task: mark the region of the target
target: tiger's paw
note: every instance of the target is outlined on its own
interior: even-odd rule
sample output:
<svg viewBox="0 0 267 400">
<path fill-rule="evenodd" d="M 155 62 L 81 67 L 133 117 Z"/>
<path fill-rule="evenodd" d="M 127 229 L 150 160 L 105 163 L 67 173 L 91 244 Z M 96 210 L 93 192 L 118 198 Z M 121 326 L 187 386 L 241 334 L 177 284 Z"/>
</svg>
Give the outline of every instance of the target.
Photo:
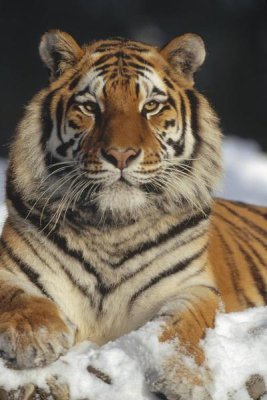
<svg viewBox="0 0 267 400">
<path fill-rule="evenodd" d="M 206 388 L 204 381 L 204 377 L 193 359 L 185 356 L 179 358 L 177 353 L 173 358 L 169 358 L 167 363 L 163 364 L 162 370 L 157 372 L 153 375 L 149 376 L 147 382 L 152 393 L 155 393 L 158 399 L 163 400 L 213 400 Z M 204 374 L 206 378 L 208 384 L 208 375 Z M 188 360 L 189 365 L 186 365 Z"/>
<path fill-rule="evenodd" d="M 68 386 L 62 382 L 58 382 L 57 377 L 52 376 L 47 379 L 46 383 L 47 387 L 46 389 L 42 388 L 30 383 L 21 386 L 14 390 L 8 391 L 0 387 L 0 400 L 52 400 L 50 399 L 57 400 L 70 400 L 70 394 Z"/>
<path fill-rule="evenodd" d="M 28 296 L 21 300 L 19 304 L 11 305 L 7 309 L 0 311 L 0 356 L 5 359 L 8 366 L 12 368 L 23 369 L 42 367 L 53 362 L 67 351 L 73 345 L 75 332 L 75 327 L 71 322 L 67 321 L 58 308 L 53 302 L 45 298 L 33 297 Z"/>
</svg>

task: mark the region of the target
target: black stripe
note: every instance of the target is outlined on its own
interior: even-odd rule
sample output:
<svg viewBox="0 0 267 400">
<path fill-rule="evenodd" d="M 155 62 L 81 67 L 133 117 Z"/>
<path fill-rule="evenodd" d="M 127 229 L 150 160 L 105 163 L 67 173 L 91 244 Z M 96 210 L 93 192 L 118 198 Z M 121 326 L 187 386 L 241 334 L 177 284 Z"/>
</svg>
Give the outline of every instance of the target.
<svg viewBox="0 0 267 400">
<path fill-rule="evenodd" d="M 156 260 L 160 257 L 164 257 L 166 254 L 171 253 L 174 249 L 176 250 L 181 247 L 187 244 L 189 242 L 184 240 L 180 244 L 179 242 L 179 247 L 176 243 L 171 249 L 165 250 L 161 253 L 157 255 L 144 264 L 140 266 L 140 268 L 135 271 L 123 276 L 122 280 L 115 284 L 110 289 L 110 293 L 115 290 L 125 282 L 130 280 L 132 278 L 136 277 L 139 273 L 143 272 L 146 268 L 151 266 L 155 260 Z M 203 234 L 203 232 L 202 232 L 197 235 L 194 236 L 189 239 L 191 242 L 200 238 Z M 203 272 L 204 267 L 201 267 L 201 269 L 197 271 L 192 275 L 190 275 L 190 278 L 199 274 Z M 102 259 L 103 264 L 106 261 Z"/>
<path fill-rule="evenodd" d="M 180 137 L 177 142 L 172 139 L 168 139 L 167 144 L 171 146 L 174 150 L 174 155 L 177 157 L 183 154 L 185 146 L 186 123 L 186 111 L 183 96 L 180 96 L 181 104 L 182 127 L 182 132 Z M 190 164 L 190 168 L 192 165 L 192 160 L 188 160 L 188 164 Z M 178 164 L 177 168 L 181 170 L 180 166 Z"/>
<path fill-rule="evenodd" d="M 238 268 L 236 266 L 234 254 L 232 250 L 226 241 L 224 237 L 218 227 L 214 225 L 214 227 L 221 241 L 222 246 L 224 249 L 224 253 L 226 258 L 228 270 L 229 270 L 231 276 L 234 289 L 235 292 L 241 304 L 243 304 L 244 295 L 240 285 L 240 276 Z"/>
<path fill-rule="evenodd" d="M 248 297 L 245 293 L 244 296 L 244 298 L 247 304 L 248 309 L 250 307 L 254 307 L 258 306 L 257 304 L 250 299 Z"/>
<path fill-rule="evenodd" d="M 59 139 L 61 142 L 63 141 L 61 129 L 62 129 L 63 110 L 63 98 L 61 97 L 58 102 L 57 104 L 56 111 L 56 115 L 57 131 L 57 135 Z"/>
<path fill-rule="evenodd" d="M 238 237 L 240 237 L 240 239 L 244 240 L 244 238 L 242 238 L 241 234 L 244 233 L 244 230 L 240 231 L 242 230 L 238 229 L 236 225 L 231 221 L 229 221 L 229 220 L 218 213 L 213 211 L 213 213 L 216 217 L 220 219 L 230 226 L 235 232 Z M 263 250 L 267 250 L 267 242 L 263 240 L 262 239 L 262 238 L 255 235 L 252 231 L 248 229 L 250 227 L 247 227 L 247 229 L 249 233 L 252 237 L 254 239 L 265 249 Z M 247 241 L 246 242 L 247 247 L 249 243 L 248 241 Z M 263 265 L 267 265 L 265 263 L 265 261 Z M 260 257 L 258 253 L 257 252 L 259 258 Z M 255 250 L 254 250 L 255 252 L 257 251 Z"/>
<path fill-rule="evenodd" d="M 179 297 L 179 302 L 189 303 L 189 305 L 193 307 L 193 311 L 188 305 L 185 305 L 186 311 L 188 311 L 191 315 L 192 316 L 194 321 L 196 321 L 198 325 L 199 325 L 202 330 L 203 328 L 199 320 L 197 312 L 200 314 L 199 310 L 195 310 L 195 307 L 191 299 L 186 297 L 180 296 Z M 177 325 L 177 323 L 175 320 L 175 325 Z M 183 320 L 184 319 L 180 320 L 183 321 Z"/>
<path fill-rule="evenodd" d="M 46 144 L 49 139 L 51 135 L 53 126 L 53 122 L 51 118 L 51 113 L 50 106 L 51 108 L 51 103 L 55 94 L 66 85 L 65 81 L 62 85 L 57 88 L 53 90 L 43 99 L 42 103 L 41 116 L 42 132 L 40 142 L 41 146 L 43 150 L 44 154 L 46 154 Z M 70 79 L 75 79 L 77 72 L 74 72 Z"/>
<path fill-rule="evenodd" d="M 156 139 L 158 142 L 162 150 L 165 151 L 167 150 L 167 147 L 163 141 L 163 139 L 158 137 L 156 137 Z M 161 132 L 162 137 L 165 138 L 166 136 L 166 132 Z M 148 163 L 144 163 L 141 165 L 153 164 L 153 162 L 149 162 Z"/>
<path fill-rule="evenodd" d="M 69 90 L 72 91 L 78 84 L 80 80 L 81 76 L 79 75 L 73 79 L 72 80 L 69 85 Z"/>
<path fill-rule="evenodd" d="M 137 45 L 127 44 L 127 49 L 133 50 L 138 52 L 141 53 L 147 53 L 151 50 L 144 48 L 138 47 Z"/>
<path fill-rule="evenodd" d="M 76 124 L 73 120 L 69 120 L 68 123 L 69 127 L 70 127 L 76 130 L 80 128 L 79 125 Z"/>
<path fill-rule="evenodd" d="M 176 111 L 177 109 L 176 103 L 173 97 L 169 94 L 167 101 Z"/>
<path fill-rule="evenodd" d="M 33 205 L 34 204 L 29 204 L 23 200 L 21 194 L 17 191 L 15 186 L 11 177 L 8 176 L 6 187 L 7 198 L 12 204 L 12 205 L 17 212 L 19 216 L 23 219 L 28 221 L 33 225 L 39 230 L 42 226 L 43 225 L 45 226 L 48 222 L 48 220 L 43 212 L 42 222 L 39 215 L 35 215 L 31 212 L 30 211 Z M 35 205 L 34 209 L 36 212 L 37 208 L 37 205 Z"/>
<path fill-rule="evenodd" d="M 66 106 L 66 113 L 69 110 L 72 105 L 76 103 L 76 99 L 77 93 L 76 95 L 75 93 L 71 95 L 68 100 Z"/>
<path fill-rule="evenodd" d="M 108 63 L 109 64 L 105 64 L 102 66 L 95 67 L 95 71 L 99 71 L 98 74 L 98 76 L 101 76 L 101 74 L 106 73 L 108 69 L 113 66 L 117 67 L 118 66 L 118 62 L 116 59 L 116 61 Z"/>
<path fill-rule="evenodd" d="M 47 219 L 43 218 L 42 221 L 40 220 L 39 216 L 32 215 L 32 213 L 29 214 L 29 209 L 22 200 L 20 194 L 15 190 L 13 185 L 11 184 L 11 180 L 8 180 L 8 185 L 7 183 L 8 191 L 7 189 L 9 199 L 21 218 L 26 219 L 39 230 L 42 228 L 41 223 L 42 222 L 46 229 L 43 229 L 44 236 L 48 232 L 47 239 L 53 243 L 67 255 L 77 260 L 85 269 L 89 273 L 90 273 L 96 277 L 98 284 L 98 289 L 102 294 L 106 294 L 109 290 L 107 286 L 102 282 L 101 277 L 91 264 L 85 260 L 81 252 L 74 250 L 68 248 L 66 239 L 56 234 L 57 226 L 53 232 L 49 232 L 49 228 Z"/>
<path fill-rule="evenodd" d="M 114 49 L 111 48 L 114 47 L 116 47 L 121 44 L 121 41 L 109 41 L 111 40 L 107 41 L 106 42 L 99 45 L 98 46 L 94 52 L 94 53 L 97 52 L 102 51 L 100 52 L 105 51 L 110 51 L 111 49 L 114 51 L 116 49 L 112 48 Z"/>
<path fill-rule="evenodd" d="M 165 97 L 166 93 L 159 89 L 158 87 L 154 86 L 152 92 L 153 95 L 154 93 L 160 95 L 164 95 Z"/>
<path fill-rule="evenodd" d="M 189 312 L 193 318 L 197 323 L 201 329 L 202 331 L 203 327 L 200 321 L 199 316 L 201 316 L 201 311 L 200 309 L 196 310 L 194 305 L 191 300 L 186 298 L 182 298 L 185 302 L 189 303 L 192 307 L 191 309 L 188 305 L 187 307 L 187 311 L 189 311 Z M 208 327 L 209 326 L 206 321 L 202 314 L 202 320 L 203 318 L 206 327 Z"/>
<path fill-rule="evenodd" d="M 178 139 L 178 141 L 174 141 L 174 140 L 170 138 L 167 140 L 167 144 L 174 150 L 174 156 L 177 157 L 184 153 L 184 149 L 185 143 L 184 145 L 184 140 Z M 172 169 L 171 167 L 170 169 Z"/>
<path fill-rule="evenodd" d="M 211 325 L 207 320 L 201 309 L 199 307 L 198 312 L 204 322 L 205 326 L 207 327 L 211 327 Z M 212 321 L 212 326 L 213 324 L 215 319 L 215 315 L 214 314 Z M 203 336 L 205 336 L 205 332 L 204 330 Z"/>
<path fill-rule="evenodd" d="M 149 183 L 144 183 L 140 185 L 140 188 L 143 192 L 151 194 L 157 194 L 159 195 L 163 193 L 163 188 L 161 186 L 157 186 L 156 184 L 148 182 Z M 151 171 L 147 172 L 150 173 L 150 172 Z M 144 173 L 146 172 L 141 172 Z"/>
<path fill-rule="evenodd" d="M 210 291 L 217 296 L 220 296 L 220 293 L 218 289 L 212 286 L 203 284 L 199 284 L 201 285 L 194 285 L 194 287 L 198 287 L 206 289 Z"/>
<path fill-rule="evenodd" d="M 144 64 L 146 65 L 144 66 L 150 66 L 148 67 L 154 68 L 154 65 L 150 62 L 141 56 L 137 54 L 133 53 L 131 53 L 132 58 L 133 57 L 140 62 Z"/>
<path fill-rule="evenodd" d="M 140 87 L 139 83 L 136 83 L 135 86 L 136 93 L 136 97 L 138 97 L 140 92 Z"/>
<path fill-rule="evenodd" d="M 17 299 L 15 298 L 25 293 L 26 292 L 22 289 L 20 288 L 16 290 L 15 290 L 11 297 L 9 299 L 9 304 L 13 302 L 13 300 Z"/>
<path fill-rule="evenodd" d="M 19 236 L 21 241 L 23 241 L 27 247 L 29 247 L 34 256 L 40 260 L 42 264 L 46 266 L 50 271 L 54 272 L 54 271 L 51 267 L 51 266 L 47 264 L 46 260 L 41 256 L 39 254 L 27 238 L 26 239 L 24 235 L 22 232 L 18 231 Z M 14 228 L 13 224 L 12 224 L 9 222 L 13 229 L 16 230 L 16 228 Z M 39 247 L 41 248 L 44 246 L 42 245 Z M 36 238 L 35 239 L 36 241 Z"/>
<path fill-rule="evenodd" d="M 111 51 L 114 51 L 115 50 L 114 47 L 107 46 L 107 47 L 100 49 L 95 50 L 94 53 L 95 54 L 99 53 L 103 53 Z"/>
<path fill-rule="evenodd" d="M 74 145 L 75 141 L 74 139 L 71 139 L 67 142 L 63 143 L 59 146 L 56 149 L 57 154 L 58 154 L 64 157 L 67 155 L 67 151 Z M 66 171 L 65 169 L 64 174 Z M 79 149 L 76 150 L 79 151 Z"/>
<path fill-rule="evenodd" d="M 183 96 L 180 95 L 181 107 L 182 124 L 182 134 L 180 140 L 182 139 L 184 140 L 187 128 L 186 123 L 186 113 L 185 102 Z"/>
<path fill-rule="evenodd" d="M 249 227 L 253 229 L 262 236 L 266 238 L 267 230 L 262 228 L 251 220 L 249 219 L 248 219 L 242 215 L 241 215 L 234 210 L 232 209 L 224 203 L 219 201 L 218 200 L 218 204 L 227 210 L 233 215 L 235 216 L 243 222 L 245 222 Z"/>
<path fill-rule="evenodd" d="M 185 107 L 184 100 L 182 96 L 180 96 L 181 100 L 181 105 L 182 125 L 182 133 L 180 138 L 176 141 L 170 138 L 167 140 L 167 144 L 173 148 L 174 152 L 174 156 L 177 157 L 184 153 L 185 141 L 186 121 L 186 112 Z M 175 120 L 173 119 L 174 120 L 166 121 L 165 124 L 164 128 L 166 129 L 170 124 L 170 126 L 174 126 L 175 124 Z M 169 102 L 171 98 L 172 97 L 169 97 Z M 174 102 L 173 98 L 171 102 Z"/>
<path fill-rule="evenodd" d="M 166 120 L 164 123 L 164 129 L 168 129 L 170 127 L 174 127 L 176 123 L 175 119 L 169 119 L 171 120 Z"/>
<path fill-rule="evenodd" d="M 175 236 L 177 236 L 187 230 L 197 226 L 201 222 L 209 217 L 210 209 L 206 209 L 203 213 L 200 213 L 191 217 L 190 219 L 186 219 L 177 225 L 173 227 L 171 227 L 168 231 L 164 233 L 159 235 L 156 239 L 150 240 L 138 246 L 132 250 L 128 252 L 120 262 L 115 264 L 110 264 L 114 268 L 118 268 L 127 261 L 131 259 L 137 255 L 139 255 L 146 251 L 150 250 L 154 247 L 157 247 Z"/>
<path fill-rule="evenodd" d="M 245 203 L 240 201 L 234 201 L 228 200 L 228 202 L 241 208 L 245 208 L 247 210 L 252 213 L 260 216 L 265 219 L 267 219 L 267 208 L 254 205 Z M 222 203 L 218 198 L 218 202 L 221 204 L 223 204 L 223 200 Z"/>
<path fill-rule="evenodd" d="M 53 127 L 53 123 L 52 121 L 50 108 L 53 97 L 57 90 L 54 90 L 47 95 L 43 102 L 42 106 L 41 117 L 42 129 L 41 141 L 40 141 L 42 148 L 43 152 L 46 153 L 46 144 L 50 137 L 52 132 Z"/>
<path fill-rule="evenodd" d="M 222 219 L 225 223 L 229 224 L 231 228 L 233 228 L 237 237 L 240 237 L 240 229 L 239 231 L 237 227 L 236 229 L 236 226 L 225 218 L 220 215 L 221 214 L 214 213 L 217 217 Z M 245 301 L 247 305 L 247 307 L 252 307 L 257 305 L 249 299 L 247 295 L 243 292 L 242 291 L 242 296 Z M 233 280 L 234 278 L 231 269 L 230 270 L 232 278 Z M 234 257 L 233 253 L 232 252 L 232 257 Z M 249 243 L 244 244 L 247 246 L 248 244 Z M 251 246 L 250 249 L 251 250 L 253 250 Z M 217 232 L 218 234 L 218 230 L 216 227 Z M 238 278 L 237 276 L 238 280 L 239 280 L 239 275 Z M 230 266 L 231 268 L 231 264 L 230 262 Z M 241 252 L 242 254 L 242 251 Z M 233 281 L 234 283 L 234 280 Z M 235 289 L 236 291 L 236 288 Z"/>
<path fill-rule="evenodd" d="M 166 85 L 171 89 L 174 90 L 175 88 L 171 81 L 169 79 L 165 78 L 163 80 Z"/>
<path fill-rule="evenodd" d="M 89 86 L 88 84 L 84 89 L 80 90 L 79 92 L 74 95 L 74 98 L 80 96 L 81 96 L 87 93 L 90 93 Z"/>
<path fill-rule="evenodd" d="M 131 55 L 128 54 L 123 51 L 120 51 L 116 53 L 115 52 L 114 57 L 115 57 L 119 59 L 122 59 L 123 63 L 124 61 L 125 60 L 130 60 L 132 59 Z"/>
<path fill-rule="evenodd" d="M 101 278 L 101 276 L 97 271 L 89 262 L 85 260 L 83 255 L 81 251 L 77 250 L 71 249 L 68 247 L 66 239 L 63 237 L 54 232 L 51 235 L 52 242 L 61 250 L 68 256 L 73 258 L 79 262 L 89 274 L 91 274 L 96 278 L 97 282 L 97 288 L 103 296 L 104 295 L 109 291 L 108 285 L 107 287 L 103 282 Z"/>
<path fill-rule="evenodd" d="M 51 299 L 52 299 L 43 286 L 39 281 L 39 279 L 40 275 L 32 269 L 32 267 L 25 263 L 16 255 L 14 253 L 4 240 L 5 239 L 1 238 L 1 242 L 3 247 L 7 253 L 8 255 L 12 260 L 27 277 L 45 296 Z"/>
<path fill-rule="evenodd" d="M 191 128 L 195 141 L 193 150 L 192 154 L 192 158 L 195 158 L 199 151 L 201 143 L 201 139 L 199 135 L 199 131 L 198 112 L 199 102 L 197 97 L 194 91 L 192 90 L 186 90 L 186 94 L 190 103 L 191 115 Z"/>
<path fill-rule="evenodd" d="M 136 71 L 137 77 L 138 75 L 144 77 L 149 81 L 152 83 L 153 83 L 151 78 L 142 71 L 141 70 L 137 70 L 139 71 Z"/>
<path fill-rule="evenodd" d="M 99 58 L 99 59 L 93 63 L 91 67 L 94 68 L 94 67 L 98 67 L 102 64 L 114 57 L 116 57 L 116 54 L 118 53 L 112 54 L 114 53 L 109 53 L 104 55 L 100 57 Z"/>
<path fill-rule="evenodd" d="M 255 257 L 259 261 L 261 265 L 266 267 L 266 263 L 256 250 L 251 246 L 247 247 L 249 242 L 245 241 L 245 245 L 246 249 L 248 247 Z M 256 283 L 260 281 L 262 279 L 262 275 L 257 273 L 255 270 L 254 272 L 250 262 L 249 261 L 247 257 L 247 261 L 253 277 Z M 227 223 L 232 227 L 235 232 L 237 237 L 241 239 L 243 242 L 243 238 L 240 235 L 240 230 L 237 229 L 235 225 L 228 221 L 227 219 L 223 218 L 219 215 L 216 216 L 220 217 Z M 246 300 L 248 308 L 249 307 L 253 307 L 258 305 L 250 299 L 248 297 L 246 294 L 243 294 L 244 299 Z M 234 238 L 241 253 L 241 254 L 245 253 L 247 253 L 243 246 L 240 245 L 236 240 L 236 238 Z M 262 286 L 258 286 L 258 289 L 261 294 L 262 290 L 265 292 L 266 288 L 262 289 Z M 255 237 L 250 231 L 250 233 L 254 238 L 254 239 L 259 241 L 259 238 Z M 263 295 L 265 301 L 266 303 L 266 294 Z M 264 248 L 266 248 L 266 244 L 265 243 L 261 243 L 262 245 L 265 244 Z M 249 256 L 249 257 L 251 261 L 251 257 Z M 245 254 L 244 255 L 244 256 L 246 260 Z M 256 264 L 255 267 L 256 269 Z"/>
<path fill-rule="evenodd" d="M 264 267 L 267 267 L 267 258 L 263 258 L 257 250 L 253 247 L 249 245 L 248 241 L 245 241 L 245 245 L 247 249 L 248 247 L 253 254 L 258 260 L 260 265 Z M 254 237 L 256 241 L 260 242 L 256 236 L 256 238 Z M 265 250 L 267 247 L 265 242 L 265 244 Z M 242 237 L 241 240 L 243 241 Z"/>
<path fill-rule="evenodd" d="M 239 250 L 244 257 L 245 260 L 252 276 L 254 280 L 256 286 L 261 296 L 263 297 L 265 304 L 267 304 L 267 296 L 266 287 L 264 279 L 257 266 L 253 259 L 242 244 L 235 239 L 235 242 L 239 249 Z"/>
<path fill-rule="evenodd" d="M 147 290 L 154 286 L 155 285 L 163 279 L 167 278 L 186 269 L 192 262 L 200 257 L 206 251 L 207 247 L 205 245 L 202 249 L 190 257 L 182 261 L 181 261 L 172 267 L 166 270 L 161 272 L 161 273 L 154 277 L 145 285 L 136 292 L 131 298 L 129 304 L 129 308 L 132 308 L 133 306 L 134 301 Z"/>
<path fill-rule="evenodd" d="M 157 115 L 161 115 L 164 111 L 169 110 L 171 109 L 169 108 L 171 108 L 169 104 L 167 104 L 163 106 L 160 110 Z"/>
<path fill-rule="evenodd" d="M 67 275 L 68 278 L 74 286 L 75 287 L 79 289 L 81 293 L 85 295 L 90 301 L 92 306 L 94 304 L 92 296 L 92 292 L 88 290 L 88 287 L 79 283 L 79 281 L 74 278 L 71 273 L 65 266 L 60 260 L 57 255 L 52 252 L 48 249 L 45 250 L 48 251 L 50 255 L 55 261 L 66 275 Z M 44 247 L 44 244 L 34 235 L 32 235 L 34 241 L 38 241 L 39 245 L 43 247 Z"/>
<path fill-rule="evenodd" d="M 145 66 L 135 63 L 131 61 L 130 61 L 123 67 L 127 70 L 129 66 L 130 67 L 131 67 L 139 71 L 139 70 L 141 71 L 145 71 L 149 70 L 151 73 L 151 69 Z"/>
<path fill-rule="evenodd" d="M 265 303 L 267 302 L 266 285 L 263 286 L 264 279 L 258 269 L 257 265 L 261 265 L 261 266 L 266 268 L 267 262 L 255 248 L 249 245 L 249 241 L 247 241 L 243 238 L 242 238 L 240 230 L 231 222 L 221 216 L 215 213 L 216 216 L 220 218 L 232 227 L 233 231 L 232 235 L 233 237 L 235 233 L 234 241 L 235 240 L 237 246 L 242 254 L 243 254 L 246 261 L 260 293 L 264 299 Z M 249 232 L 254 239 L 264 246 L 265 250 L 267 249 L 266 243 L 264 242 L 260 243 L 262 241 L 250 231 Z M 258 264 L 255 263 L 250 255 L 247 250 L 249 250 L 258 261 Z"/>
<path fill-rule="evenodd" d="M 140 71 L 148 71 L 146 70 L 152 71 L 145 66 L 142 66 L 136 63 L 132 62 L 127 62 L 127 67 L 125 68 L 131 67 L 135 69 L 139 72 Z"/>
<path fill-rule="evenodd" d="M 196 271 L 186 276 L 186 278 L 182 279 L 179 283 L 181 286 L 184 282 L 188 281 L 187 282 L 203 273 L 203 272 L 206 268 L 207 264 L 206 259 L 205 262 L 201 265 L 200 265 Z M 190 285 L 186 287 L 193 287 L 191 286 Z M 194 287 L 197 285 L 193 285 Z"/>
</svg>

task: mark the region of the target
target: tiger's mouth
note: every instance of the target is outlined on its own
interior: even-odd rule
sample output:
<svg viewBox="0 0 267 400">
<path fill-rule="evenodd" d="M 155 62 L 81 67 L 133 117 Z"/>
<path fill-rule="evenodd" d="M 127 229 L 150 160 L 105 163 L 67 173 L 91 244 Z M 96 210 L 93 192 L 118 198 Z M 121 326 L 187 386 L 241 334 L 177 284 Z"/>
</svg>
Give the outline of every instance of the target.
<svg viewBox="0 0 267 400">
<path fill-rule="evenodd" d="M 124 174 L 121 174 L 120 179 L 119 177 L 118 182 L 122 182 L 121 183 L 126 185 L 127 186 L 135 186 L 122 175 Z"/>
</svg>

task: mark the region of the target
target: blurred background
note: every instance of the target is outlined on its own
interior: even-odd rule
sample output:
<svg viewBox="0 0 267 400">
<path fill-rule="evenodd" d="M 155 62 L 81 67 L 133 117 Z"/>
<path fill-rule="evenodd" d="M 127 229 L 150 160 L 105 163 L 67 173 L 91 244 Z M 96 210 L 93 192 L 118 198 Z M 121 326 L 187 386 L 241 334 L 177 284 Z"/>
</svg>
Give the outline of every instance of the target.
<svg viewBox="0 0 267 400">
<path fill-rule="evenodd" d="M 248 138 L 258 143 L 262 150 L 267 152 L 267 5 L 266 0 L 87 0 L 0 0 L 0 25 L 1 57 L 0 70 L 2 99 L 0 110 L 0 157 L 6 157 L 9 145 L 17 123 L 22 114 L 24 106 L 38 90 L 47 84 L 47 73 L 39 58 L 38 47 L 41 34 L 52 28 L 58 28 L 66 31 L 73 35 L 80 44 L 84 43 L 96 38 L 105 38 L 111 36 L 123 36 L 162 46 L 174 36 L 188 32 L 195 32 L 202 36 L 206 44 L 207 52 L 206 62 L 196 76 L 196 85 L 201 92 L 206 95 L 220 116 L 224 134 L 243 138 Z M 258 152 L 257 145 L 235 139 L 228 139 L 227 146 L 231 153 L 233 146 L 241 153 L 247 146 L 243 143 L 248 143 L 248 149 Z M 242 165 L 240 156 L 238 162 L 241 170 L 247 166 L 247 154 Z M 267 180 L 264 197 L 267 203 Z M 267 166 L 264 172 L 267 178 Z M 252 182 L 256 179 L 253 174 Z"/>
</svg>

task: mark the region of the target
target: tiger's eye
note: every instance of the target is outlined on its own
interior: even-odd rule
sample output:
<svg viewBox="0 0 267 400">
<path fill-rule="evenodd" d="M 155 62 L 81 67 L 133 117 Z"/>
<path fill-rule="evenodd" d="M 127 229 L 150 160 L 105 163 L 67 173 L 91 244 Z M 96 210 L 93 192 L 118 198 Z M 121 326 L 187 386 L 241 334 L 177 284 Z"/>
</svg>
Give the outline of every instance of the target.
<svg viewBox="0 0 267 400">
<path fill-rule="evenodd" d="M 159 104 L 157 101 L 153 100 L 152 100 L 148 102 L 144 105 L 144 110 L 148 112 L 154 111 L 158 108 Z"/>
<path fill-rule="evenodd" d="M 98 113 L 99 109 L 99 107 L 97 103 L 90 101 L 86 101 L 88 102 L 81 103 L 77 105 L 78 109 L 84 114 L 90 116 L 93 114 L 94 114 Z"/>
<path fill-rule="evenodd" d="M 96 112 L 98 108 L 98 104 L 94 102 L 90 101 L 87 101 L 87 102 L 83 104 L 85 108 L 89 111 Z"/>
</svg>

